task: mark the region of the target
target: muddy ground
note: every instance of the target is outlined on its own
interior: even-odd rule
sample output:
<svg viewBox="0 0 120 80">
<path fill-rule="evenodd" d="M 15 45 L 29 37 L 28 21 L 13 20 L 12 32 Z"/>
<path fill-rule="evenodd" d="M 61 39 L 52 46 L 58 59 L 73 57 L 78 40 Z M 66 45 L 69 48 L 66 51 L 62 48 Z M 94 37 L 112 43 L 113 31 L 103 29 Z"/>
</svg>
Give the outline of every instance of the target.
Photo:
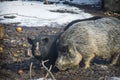
<svg viewBox="0 0 120 80">
<path fill-rule="evenodd" d="M 43 68 L 42 67 L 41 63 L 33 56 L 32 55 L 28 55 L 28 53 L 30 54 L 31 52 L 31 45 L 28 41 L 28 37 L 33 38 L 36 36 L 38 36 L 40 34 L 55 34 L 59 32 L 63 31 L 63 29 L 62 27 L 58 28 L 51 28 L 46 26 L 40 27 L 30 27 L 20 26 L 23 30 L 22 32 L 18 32 L 16 31 L 16 27 L 18 27 L 15 23 L 14 24 L 10 24 L 4 25 L 5 27 L 5 32 L 4 39 L 2 40 L 0 40 L 0 45 L 3 49 L 2 53 L 1 51 L 0 54 L 0 80 L 30 80 L 30 66 L 31 62 L 33 63 L 32 72 L 31 74 L 33 79 L 42 78 L 40 77 L 45 77 L 46 73 L 47 73 L 45 69 Z M 58 71 L 57 69 L 53 68 L 52 71 L 53 75 L 55 76 L 56 80 L 111 80 L 111 77 L 120 77 L 120 65 L 114 66 L 110 66 L 107 64 L 101 64 L 93 63 L 91 66 L 91 68 L 87 69 L 86 70 L 81 67 L 78 68 L 65 71 Z M 87 10 L 84 11 L 89 12 L 94 14 L 92 15 L 99 15 L 106 16 L 103 14 L 105 13 L 101 11 L 101 13 L 97 11 L 98 13 Z M 48 77 L 50 77 L 49 75 Z"/>
</svg>

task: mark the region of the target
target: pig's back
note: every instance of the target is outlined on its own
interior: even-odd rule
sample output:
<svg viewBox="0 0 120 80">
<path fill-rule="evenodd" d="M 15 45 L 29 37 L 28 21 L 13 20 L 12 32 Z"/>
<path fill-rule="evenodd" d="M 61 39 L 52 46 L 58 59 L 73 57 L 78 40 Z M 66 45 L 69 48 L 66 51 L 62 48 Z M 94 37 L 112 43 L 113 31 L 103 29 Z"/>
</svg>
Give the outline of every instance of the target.
<svg viewBox="0 0 120 80">
<path fill-rule="evenodd" d="M 106 57 L 110 57 L 110 55 L 108 54 L 116 52 L 120 52 L 119 49 L 120 51 L 120 20 L 119 20 L 115 18 L 103 18 L 101 19 L 90 21 L 80 22 L 73 25 L 67 30 L 62 34 L 61 40 L 63 44 L 64 44 L 68 43 L 67 44 L 71 43 L 74 44 L 79 52 L 84 55 L 94 53 L 99 56 L 102 56 L 106 58 Z"/>
</svg>

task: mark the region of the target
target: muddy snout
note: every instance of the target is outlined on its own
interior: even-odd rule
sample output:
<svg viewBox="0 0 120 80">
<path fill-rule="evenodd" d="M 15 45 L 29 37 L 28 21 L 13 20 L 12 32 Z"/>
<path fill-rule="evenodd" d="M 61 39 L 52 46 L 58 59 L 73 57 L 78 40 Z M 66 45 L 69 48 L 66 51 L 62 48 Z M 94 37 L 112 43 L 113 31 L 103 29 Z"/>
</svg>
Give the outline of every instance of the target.
<svg viewBox="0 0 120 80">
<path fill-rule="evenodd" d="M 63 71 L 67 69 L 68 68 L 63 67 L 66 65 L 62 60 L 57 60 L 55 63 L 55 65 L 57 68 L 58 69 L 61 71 Z"/>
<path fill-rule="evenodd" d="M 55 66 L 61 71 L 67 70 L 70 69 L 77 67 L 79 67 L 79 64 L 82 58 L 81 57 L 79 54 L 75 54 L 77 55 L 75 56 L 74 57 L 70 55 L 68 56 L 69 55 L 64 56 L 62 55 L 61 57 L 59 56 L 56 61 Z"/>
</svg>

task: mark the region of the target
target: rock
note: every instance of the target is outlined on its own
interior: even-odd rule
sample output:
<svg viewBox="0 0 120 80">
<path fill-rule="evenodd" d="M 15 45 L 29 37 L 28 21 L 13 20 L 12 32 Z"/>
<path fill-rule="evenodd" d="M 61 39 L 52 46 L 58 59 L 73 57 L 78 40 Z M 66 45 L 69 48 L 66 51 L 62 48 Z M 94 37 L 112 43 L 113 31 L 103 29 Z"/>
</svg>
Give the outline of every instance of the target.
<svg viewBox="0 0 120 80">
<path fill-rule="evenodd" d="M 22 32 L 23 28 L 22 30 L 22 27 L 17 27 L 16 30 L 18 32 Z"/>
<path fill-rule="evenodd" d="M 25 72 L 23 70 L 19 70 L 18 73 L 20 75 L 21 75 Z"/>
<path fill-rule="evenodd" d="M 56 66 L 57 66 L 59 70 L 65 70 L 70 68 L 74 68 L 78 66 L 81 62 L 82 61 L 83 61 L 85 65 L 85 69 L 90 67 L 90 65 L 91 61 L 95 58 L 102 58 L 104 60 L 111 62 L 111 65 L 116 65 L 118 61 L 118 59 L 120 55 L 120 20 L 116 18 L 110 17 L 106 18 L 104 18 L 95 20 L 79 22 L 75 24 L 74 24 L 69 28 L 61 35 L 57 47 L 58 45 L 58 57 L 56 62 Z"/>
<path fill-rule="evenodd" d="M 7 16 L 4 16 L 4 18 L 13 19 L 17 17 L 15 16 L 9 15 L 5 15 Z"/>
</svg>

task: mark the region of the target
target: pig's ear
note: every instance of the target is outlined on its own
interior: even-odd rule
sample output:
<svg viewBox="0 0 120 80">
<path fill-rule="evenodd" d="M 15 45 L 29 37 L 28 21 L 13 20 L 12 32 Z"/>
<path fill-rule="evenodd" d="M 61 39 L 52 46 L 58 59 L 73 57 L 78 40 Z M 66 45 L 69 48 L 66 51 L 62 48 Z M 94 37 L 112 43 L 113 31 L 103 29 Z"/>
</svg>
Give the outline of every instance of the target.
<svg viewBox="0 0 120 80">
<path fill-rule="evenodd" d="M 30 44 L 33 44 L 34 39 L 30 37 L 27 38 L 27 39 Z"/>
<path fill-rule="evenodd" d="M 44 37 L 42 40 L 43 43 L 46 44 L 50 41 L 49 40 L 48 37 Z"/>
</svg>

